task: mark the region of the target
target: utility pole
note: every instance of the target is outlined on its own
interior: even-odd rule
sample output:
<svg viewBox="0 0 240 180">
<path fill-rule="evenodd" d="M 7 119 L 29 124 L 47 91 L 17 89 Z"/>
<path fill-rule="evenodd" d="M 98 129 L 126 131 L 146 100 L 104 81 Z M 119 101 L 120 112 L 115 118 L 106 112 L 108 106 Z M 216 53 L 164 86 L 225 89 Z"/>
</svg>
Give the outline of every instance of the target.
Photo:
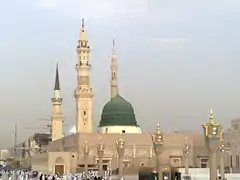
<svg viewBox="0 0 240 180">
<path fill-rule="evenodd" d="M 15 123 L 14 132 L 14 142 L 13 146 L 14 150 L 14 156 L 17 156 L 17 150 L 16 152 L 17 148 L 16 150 L 17 146 L 17 142 L 18 130 L 17 123 Z"/>
</svg>

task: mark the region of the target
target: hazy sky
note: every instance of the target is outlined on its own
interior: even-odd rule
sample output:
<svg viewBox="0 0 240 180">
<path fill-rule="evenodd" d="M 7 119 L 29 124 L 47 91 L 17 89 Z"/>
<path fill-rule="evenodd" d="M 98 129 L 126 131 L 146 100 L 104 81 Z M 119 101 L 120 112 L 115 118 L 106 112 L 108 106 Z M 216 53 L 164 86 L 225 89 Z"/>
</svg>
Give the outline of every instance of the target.
<svg viewBox="0 0 240 180">
<path fill-rule="evenodd" d="M 212 108 L 217 121 L 228 128 L 230 119 L 240 116 L 240 24 L 240 0 L 234 0 L 120 0 L 12 0 L 0 0 L 0 99 L 1 141 L 4 145 L 12 143 L 12 136 L 15 122 L 19 125 L 19 139 L 22 139 L 32 132 L 29 128 L 37 129 L 47 123 L 39 120 L 50 116 L 51 110 L 51 95 L 52 97 L 56 62 L 59 62 L 60 77 L 62 94 L 64 101 L 63 108 L 65 116 L 65 129 L 69 129 L 74 123 L 75 109 L 75 101 L 73 97 L 73 92 L 76 85 L 76 74 L 75 70 L 76 58 L 76 46 L 80 31 L 81 17 L 85 18 L 88 39 L 92 48 L 91 60 L 92 66 L 92 84 L 94 92 L 94 117 L 95 127 L 98 123 L 103 105 L 109 98 L 109 57 L 111 52 L 112 38 L 115 37 L 116 41 L 119 70 L 119 83 L 121 95 L 131 102 L 134 107 L 137 119 L 143 130 L 153 130 L 158 120 L 163 131 L 176 130 L 202 130 L 200 125 L 208 121 L 208 109 Z"/>
</svg>

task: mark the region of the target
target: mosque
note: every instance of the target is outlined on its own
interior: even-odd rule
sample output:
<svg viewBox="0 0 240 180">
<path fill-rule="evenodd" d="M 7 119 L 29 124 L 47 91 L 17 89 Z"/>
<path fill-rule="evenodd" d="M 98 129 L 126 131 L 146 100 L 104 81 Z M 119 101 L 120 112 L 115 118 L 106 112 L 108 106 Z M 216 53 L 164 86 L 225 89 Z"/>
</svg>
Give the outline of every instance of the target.
<svg viewBox="0 0 240 180">
<path fill-rule="evenodd" d="M 31 160 L 32 169 L 48 172 L 59 172 L 63 173 L 74 172 L 79 172 L 83 171 L 86 164 L 89 169 L 97 169 L 99 161 L 98 146 L 99 143 L 104 144 L 104 151 L 102 159 L 102 168 L 106 170 L 116 170 L 118 167 L 118 156 L 116 148 L 116 141 L 123 137 L 125 144 L 125 149 L 123 161 L 124 172 L 136 171 L 141 167 L 156 167 L 156 159 L 152 143 L 152 132 L 143 132 L 137 122 L 133 106 L 121 94 L 119 90 L 117 78 L 118 71 L 117 64 L 117 59 L 114 40 L 112 49 L 110 69 L 111 77 L 111 98 L 104 106 L 102 112 L 98 128 L 95 132 L 93 128 L 93 102 L 94 92 L 90 82 L 91 78 L 90 74 L 91 70 L 91 65 L 89 59 L 91 51 L 90 45 L 86 35 L 86 32 L 83 19 L 79 38 L 76 50 L 78 55 L 76 67 L 77 77 L 77 83 L 74 95 L 76 102 L 76 126 L 71 129 L 68 135 L 63 136 L 63 113 L 61 108 L 62 102 L 60 87 L 59 67 L 56 68 L 56 73 L 54 90 L 54 94 L 52 99 L 52 113 L 51 117 L 52 125 L 52 141 L 47 147 L 46 151 L 39 153 L 35 153 Z M 184 167 L 183 148 L 184 143 L 187 137 L 190 146 L 189 159 L 189 163 L 190 167 L 208 167 L 209 155 L 207 151 L 202 133 L 196 132 L 190 132 L 177 131 L 173 132 L 164 132 L 164 149 L 161 158 L 161 164 L 162 168 L 169 169 L 173 167 Z M 85 157 L 84 148 L 86 148 L 86 143 L 89 151 L 87 160 Z"/>
</svg>

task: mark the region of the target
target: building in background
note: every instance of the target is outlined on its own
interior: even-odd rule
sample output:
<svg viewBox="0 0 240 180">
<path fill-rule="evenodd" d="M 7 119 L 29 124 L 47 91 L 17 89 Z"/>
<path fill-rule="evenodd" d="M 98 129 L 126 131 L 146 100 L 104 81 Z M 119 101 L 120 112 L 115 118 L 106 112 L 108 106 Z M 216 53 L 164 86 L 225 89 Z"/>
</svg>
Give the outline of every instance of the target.
<svg viewBox="0 0 240 180">
<path fill-rule="evenodd" d="M 5 149 L 1 149 L 0 152 L 0 160 L 4 160 L 3 161 L 11 157 L 11 154 L 9 150 Z"/>
</svg>

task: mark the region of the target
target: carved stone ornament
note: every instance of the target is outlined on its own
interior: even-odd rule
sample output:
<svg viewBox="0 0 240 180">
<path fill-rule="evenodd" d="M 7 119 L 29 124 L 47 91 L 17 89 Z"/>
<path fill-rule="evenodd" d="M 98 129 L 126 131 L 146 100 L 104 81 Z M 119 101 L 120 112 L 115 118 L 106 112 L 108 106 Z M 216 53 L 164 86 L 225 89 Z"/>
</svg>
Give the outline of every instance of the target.
<svg viewBox="0 0 240 180">
<path fill-rule="evenodd" d="M 132 156 L 132 149 L 126 148 L 128 149 L 125 149 L 124 155 L 127 156 Z"/>
<path fill-rule="evenodd" d="M 149 152 L 147 150 L 143 149 L 137 149 L 136 154 L 136 156 L 145 157 L 149 157 Z"/>
<path fill-rule="evenodd" d="M 105 150 L 105 156 L 112 157 L 114 154 L 114 152 L 107 150 Z"/>
<path fill-rule="evenodd" d="M 176 167 L 177 167 L 181 166 L 182 162 L 181 163 L 181 158 L 179 157 L 174 157 L 170 158 L 170 165 Z"/>
<path fill-rule="evenodd" d="M 96 154 L 97 153 L 93 150 L 89 150 L 89 156 L 95 156 Z"/>
</svg>

